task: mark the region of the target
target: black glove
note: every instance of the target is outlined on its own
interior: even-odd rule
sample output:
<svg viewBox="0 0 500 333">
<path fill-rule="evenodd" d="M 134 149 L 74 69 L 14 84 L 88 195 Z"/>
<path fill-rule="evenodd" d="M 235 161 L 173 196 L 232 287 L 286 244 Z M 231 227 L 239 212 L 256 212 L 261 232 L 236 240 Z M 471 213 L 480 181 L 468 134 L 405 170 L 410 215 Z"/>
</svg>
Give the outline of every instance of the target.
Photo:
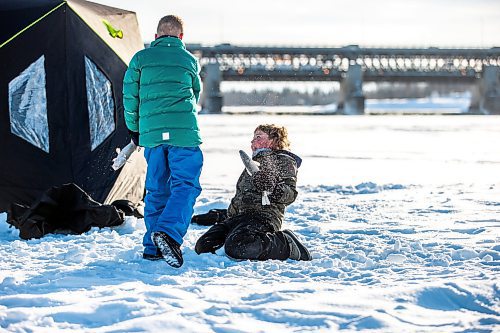
<svg viewBox="0 0 500 333">
<path fill-rule="evenodd" d="M 227 209 L 212 209 L 207 213 L 203 214 L 195 215 L 192 217 L 191 222 L 192 223 L 205 226 L 210 226 L 223 221 L 228 218 L 227 213 Z"/>
<path fill-rule="evenodd" d="M 137 132 L 133 132 L 135 131 L 128 130 L 130 137 L 133 143 L 137 146 L 139 146 L 139 133 Z"/>
<path fill-rule="evenodd" d="M 270 172 L 258 171 L 252 177 L 252 181 L 254 185 L 258 191 L 263 191 L 272 192 L 274 189 L 276 185 L 276 178 L 274 174 Z"/>
</svg>

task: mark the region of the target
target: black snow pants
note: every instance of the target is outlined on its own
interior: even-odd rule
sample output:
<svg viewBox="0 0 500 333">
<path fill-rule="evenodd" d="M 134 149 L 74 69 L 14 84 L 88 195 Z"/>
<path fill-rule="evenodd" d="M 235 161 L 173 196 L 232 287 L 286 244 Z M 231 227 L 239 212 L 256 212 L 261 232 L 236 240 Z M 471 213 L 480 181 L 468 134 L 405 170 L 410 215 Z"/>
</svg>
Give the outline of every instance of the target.
<svg viewBox="0 0 500 333">
<path fill-rule="evenodd" d="M 195 246 L 195 250 L 198 254 L 210 252 L 214 253 L 218 249 L 224 246 L 226 254 L 230 257 L 236 259 L 266 260 L 271 259 L 285 260 L 289 258 L 290 249 L 284 234 L 280 231 L 278 226 L 282 223 L 277 222 L 274 217 L 256 212 L 242 214 L 229 218 L 212 226 L 207 232 L 200 237 Z"/>
</svg>

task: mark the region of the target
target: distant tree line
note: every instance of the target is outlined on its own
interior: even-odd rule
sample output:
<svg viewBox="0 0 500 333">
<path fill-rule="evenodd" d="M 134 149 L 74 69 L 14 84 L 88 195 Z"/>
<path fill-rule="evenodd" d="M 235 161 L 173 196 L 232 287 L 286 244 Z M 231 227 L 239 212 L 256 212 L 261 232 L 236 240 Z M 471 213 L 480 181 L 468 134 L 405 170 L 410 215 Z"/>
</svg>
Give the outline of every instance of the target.
<svg viewBox="0 0 500 333">
<path fill-rule="evenodd" d="M 272 89 L 264 90 L 243 91 L 231 90 L 223 93 L 224 99 L 224 105 L 244 105 L 253 106 L 264 105 L 271 106 L 282 105 L 286 106 L 295 105 L 323 105 L 337 103 L 340 93 L 338 89 L 333 89 L 330 91 L 325 91 L 318 88 L 310 92 L 306 92 L 288 88 L 284 88 L 281 92 Z M 451 93 L 460 93 L 470 91 L 474 88 L 472 84 L 429 84 L 423 83 L 419 84 L 411 83 L 380 83 L 375 86 L 375 89 L 366 90 L 364 94 L 366 98 L 371 99 L 413 98 L 420 98 L 427 97 L 433 94 L 442 95 L 448 95 Z"/>
<path fill-rule="evenodd" d="M 270 106 L 283 105 L 287 106 L 296 105 L 321 105 L 330 104 L 338 100 L 339 91 L 324 92 L 319 89 L 315 89 L 312 93 L 298 91 L 289 88 L 285 88 L 281 91 L 271 90 L 256 90 L 248 92 L 240 91 L 229 91 L 224 93 L 224 105 L 245 105 L 252 106 L 265 105 Z"/>
<path fill-rule="evenodd" d="M 418 84 L 414 83 L 379 83 L 374 90 L 365 92 L 365 97 L 372 99 L 408 98 L 421 98 L 428 97 L 433 94 L 444 96 L 454 93 L 461 93 L 471 91 L 475 87 L 471 84 L 456 83 L 452 84 L 432 83 L 422 83 Z"/>
</svg>

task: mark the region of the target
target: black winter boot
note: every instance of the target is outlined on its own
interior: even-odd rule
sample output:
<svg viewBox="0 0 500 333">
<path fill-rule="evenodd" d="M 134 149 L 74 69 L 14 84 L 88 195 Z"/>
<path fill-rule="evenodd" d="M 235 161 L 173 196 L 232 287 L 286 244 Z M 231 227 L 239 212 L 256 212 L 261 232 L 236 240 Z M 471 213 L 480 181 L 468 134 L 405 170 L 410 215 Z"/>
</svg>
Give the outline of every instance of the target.
<svg viewBox="0 0 500 333">
<path fill-rule="evenodd" d="M 308 261 L 312 260 L 312 258 L 309 252 L 305 246 L 300 242 L 294 233 L 290 230 L 284 229 L 286 230 L 282 230 L 282 231 L 286 238 L 288 242 L 290 249 L 290 254 L 289 259 L 297 260 L 302 261 Z"/>
<path fill-rule="evenodd" d="M 158 231 L 160 232 L 153 232 L 151 237 L 153 242 L 161 252 L 165 261 L 171 266 L 175 268 L 178 268 L 182 266 L 183 262 L 182 251 L 181 253 L 180 245 L 164 232 Z"/>
</svg>

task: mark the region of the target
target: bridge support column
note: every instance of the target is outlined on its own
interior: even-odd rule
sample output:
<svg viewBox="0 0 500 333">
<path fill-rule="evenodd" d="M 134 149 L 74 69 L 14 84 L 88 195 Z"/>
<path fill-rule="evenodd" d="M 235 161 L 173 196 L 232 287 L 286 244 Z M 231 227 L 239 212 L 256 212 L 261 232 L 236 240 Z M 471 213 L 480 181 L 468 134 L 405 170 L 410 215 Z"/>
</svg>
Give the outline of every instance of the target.
<svg viewBox="0 0 500 333">
<path fill-rule="evenodd" d="M 202 111 L 206 113 L 222 113 L 223 98 L 220 89 L 220 84 L 222 80 L 222 74 L 218 62 L 212 62 L 206 65 L 206 73 L 203 84 Z"/>
<path fill-rule="evenodd" d="M 500 67 L 496 66 L 483 66 L 482 76 L 478 84 L 479 100 L 478 106 L 480 112 L 484 114 L 500 114 Z"/>
<path fill-rule="evenodd" d="M 338 106 L 340 113 L 348 115 L 364 114 L 365 100 L 362 89 L 363 76 L 361 65 L 357 64 L 350 64 L 347 72 L 345 78 L 341 81 L 340 88 L 340 100 Z"/>
</svg>

